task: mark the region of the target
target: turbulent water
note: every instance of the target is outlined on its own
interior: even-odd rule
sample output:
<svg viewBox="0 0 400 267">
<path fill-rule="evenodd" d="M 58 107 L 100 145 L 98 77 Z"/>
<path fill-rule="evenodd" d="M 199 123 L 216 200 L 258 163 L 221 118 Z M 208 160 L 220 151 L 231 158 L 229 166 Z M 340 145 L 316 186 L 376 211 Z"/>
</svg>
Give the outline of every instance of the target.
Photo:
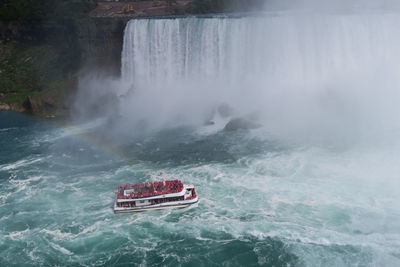
<svg viewBox="0 0 400 267">
<path fill-rule="evenodd" d="M 122 80 L 113 92 L 118 98 L 118 116 L 77 125 L 59 127 L 26 116 L 0 112 L 0 265 L 84 265 L 255 266 L 400 266 L 400 157 L 398 92 L 400 63 L 400 15 L 386 12 L 361 13 L 313 15 L 300 13 L 271 14 L 261 17 L 239 18 L 196 18 L 131 21 L 126 28 L 122 61 Z M 196 208 L 115 215 L 111 211 L 116 185 L 157 179 L 158 172 L 163 172 L 165 177 L 195 184 L 200 201 Z M 203 115 L 220 103 L 232 106 L 232 117 L 255 113 L 263 128 L 247 131 L 221 132 L 227 118 L 211 112 L 216 125 L 203 126 Z M 137 128 L 148 128 L 145 135 Z M 90 93 L 84 100 L 90 102 Z"/>
<path fill-rule="evenodd" d="M 0 139 L 2 149 L 0 171 L 0 251 L 1 265 L 45 264 L 113 265 L 135 264 L 152 265 L 252 265 L 333 266 L 356 265 L 369 266 L 378 265 L 394 266 L 400 263 L 400 231 L 399 184 L 397 178 L 399 171 L 398 147 L 383 152 L 374 148 L 342 151 L 287 145 L 258 133 L 217 133 L 209 135 L 199 134 L 189 129 L 170 130 L 134 140 L 116 153 L 77 137 L 75 128 L 59 129 L 28 117 L 1 112 Z M 200 198 L 199 206 L 186 210 L 159 211 L 127 215 L 114 215 L 112 211 L 113 190 L 118 184 L 133 183 L 154 178 L 162 170 L 166 177 L 178 178 L 195 184 Z"/>
</svg>

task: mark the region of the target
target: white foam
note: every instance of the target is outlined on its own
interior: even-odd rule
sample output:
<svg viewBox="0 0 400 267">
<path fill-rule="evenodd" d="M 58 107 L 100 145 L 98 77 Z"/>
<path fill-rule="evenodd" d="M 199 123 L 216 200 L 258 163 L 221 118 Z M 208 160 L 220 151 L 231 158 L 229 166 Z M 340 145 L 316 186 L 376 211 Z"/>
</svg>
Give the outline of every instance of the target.
<svg viewBox="0 0 400 267">
<path fill-rule="evenodd" d="M 43 229 L 43 230 L 39 231 L 46 234 L 51 235 L 55 237 L 55 239 L 60 240 L 67 238 L 70 238 L 76 235 L 72 234 L 73 233 L 66 233 L 62 232 L 58 229 L 54 230 Z"/>
<path fill-rule="evenodd" d="M 109 222 L 109 218 L 104 220 L 95 222 L 95 223 L 84 228 L 79 232 L 76 234 L 71 233 L 67 232 L 62 232 L 58 229 L 52 230 L 46 229 L 42 229 L 40 232 L 53 236 L 56 240 L 73 239 L 89 233 L 95 232 L 99 227 L 101 225 Z"/>
<path fill-rule="evenodd" d="M 31 249 L 33 250 L 27 250 L 29 251 L 28 254 L 29 258 L 36 263 L 39 262 L 40 262 L 41 259 L 40 256 L 34 255 L 40 251 L 35 247 L 36 248 Z"/>
<path fill-rule="evenodd" d="M 27 158 L 29 159 L 25 159 L 21 160 L 11 163 L 3 165 L 0 165 L 0 170 L 4 171 L 13 170 L 22 167 L 28 166 L 35 163 L 42 161 L 44 159 L 38 158 Z"/>
<path fill-rule="evenodd" d="M 19 200 L 21 201 L 25 200 L 30 197 L 33 194 L 32 191 L 33 188 L 29 185 L 33 182 L 37 182 L 40 181 L 45 177 L 43 176 L 33 176 L 25 180 L 16 179 L 16 177 L 10 179 L 9 182 L 15 189 L 15 191 L 11 194 L 14 194 L 25 191 L 26 195 L 24 198 L 20 198 Z"/>
<path fill-rule="evenodd" d="M 8 128 L 4 128 L 0 129 L 0 132 L 4 132 L 14 130 L 19 128 L 16 127 L 12 127 Z"/>
<path fill-rule="evenodd" d="M 5 236 L 8 237 L 13 240 L 19 240 L 25 238 L 28 232 L 29 234 L 30 230 L 29 228 L 26 229 L 21 231 L 17 231 L 9 233 L 9 234 Z"/>
<path fill-rule="evenodd" d="M 0 195 L 0 203 L 5 203 L 8 197 L 12 195 L 12 193 L 10 192 L 3 194 Z M 2 219 L 1 217 L 0 221 Z"/>
<path fill-rule="evenodd" d="M 49 241 L 50 246 L 54 249 L 62 253 L 62 254 L 69 255 L 69 256 L 74 255 L 74 253 L 63 247 L 57 244 L 50 242 Z"/>
</svg>

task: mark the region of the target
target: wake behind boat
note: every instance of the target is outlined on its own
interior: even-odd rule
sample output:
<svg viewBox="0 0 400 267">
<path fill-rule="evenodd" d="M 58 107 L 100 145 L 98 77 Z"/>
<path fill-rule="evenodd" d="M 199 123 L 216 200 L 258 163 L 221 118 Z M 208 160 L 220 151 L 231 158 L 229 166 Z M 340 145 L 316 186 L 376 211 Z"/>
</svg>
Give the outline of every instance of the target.
<svg viewBox="0 0 400 267">
<path fill-rule="evenodd" d="M 122 213 L 144 211 L 171 208 L 184 208 L 189 206 L 198 202 L 198 198 L 193 184 L 184 184 L 179 180 L 169 180 L 167 181 L 150 182 L 134 184 L 119 185 L 114 205 L 114 213 Z"/>
</svg>

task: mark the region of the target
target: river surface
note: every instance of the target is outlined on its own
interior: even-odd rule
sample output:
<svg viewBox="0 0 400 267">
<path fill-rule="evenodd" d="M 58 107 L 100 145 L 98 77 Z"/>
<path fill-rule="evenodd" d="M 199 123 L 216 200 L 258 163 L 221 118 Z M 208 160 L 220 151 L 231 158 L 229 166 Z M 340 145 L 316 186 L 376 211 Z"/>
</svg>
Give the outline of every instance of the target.
<svg viewBox="0 0 400 267">
<path fill-rule="evenodd" d="M 351 145 L 346 147 L 307 145 L 283 141 L 267 134 L 263 129 L 233 132 L 208 132 L 198 128 L 175 128 L 156 131 L 116 146 L 102 142 L 94 141 L 93 134 L 96 130 L 92 125 L 66 126 L 61 127 L 20 114 L 0 112 L 0 265 L 46 265 L 119 266 L 123 265 L 164 266 L 239 266 L 395 266 L 400 264 L 400 235 L 399 146 L 395 144 L 374 146 Z M 168 210 L 118 215 L 113 214 L 114 189 L 120 184 L 157 180 L 160 171 L 165 178 L 180 178 L 183 182 L 195 184 L 200 200 L 197 207 L 179 210 Z"/>
</svg>

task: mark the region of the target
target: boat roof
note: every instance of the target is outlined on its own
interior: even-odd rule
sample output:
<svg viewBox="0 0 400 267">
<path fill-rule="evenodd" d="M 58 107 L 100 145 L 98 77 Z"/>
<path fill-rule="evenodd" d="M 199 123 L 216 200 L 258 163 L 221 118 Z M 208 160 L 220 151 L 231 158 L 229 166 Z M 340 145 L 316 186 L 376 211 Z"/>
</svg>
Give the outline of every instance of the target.
<svg viewBox="0 0 400 267">
<path fill-rule="evenodd" d="M 178 193 L 182 191 L 184 187 L 183 183 L 179 180 L 166 180 L 168 181 L 163 181 L 149 182 L 133 184 L 119 185 L 118 188 L 117 199 L 139 199 L 168 194 L 173 194 Z"/>
</svg>

